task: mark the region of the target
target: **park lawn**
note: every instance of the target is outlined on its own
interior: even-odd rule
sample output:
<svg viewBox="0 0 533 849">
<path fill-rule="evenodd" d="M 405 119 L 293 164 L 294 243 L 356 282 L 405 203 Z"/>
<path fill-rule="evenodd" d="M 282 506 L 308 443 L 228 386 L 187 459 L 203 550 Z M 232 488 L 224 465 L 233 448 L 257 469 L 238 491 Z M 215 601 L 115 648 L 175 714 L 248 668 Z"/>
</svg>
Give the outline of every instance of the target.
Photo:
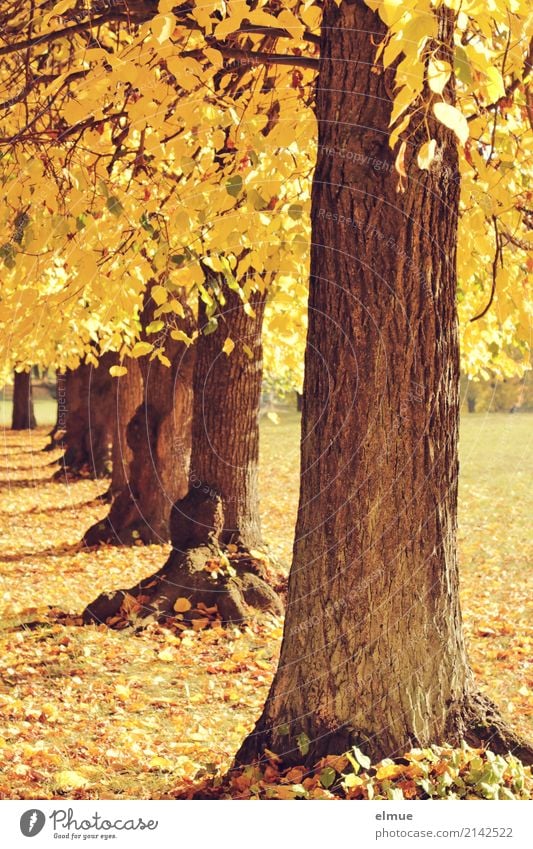
<svg viewBox="0 0 533 849">
<path fill-rule="evenodd" d="M 28 435 L 3 432 L 1 468 L 0 596 L 3 624 L 0 639 L 0 670 L 4 681 L 0 693 L 0 798 L 168 798 L 202 775 L 224 770 L 261 709 L 275 668 L 282 629 L 281 621 L 258 622 L 242 632 L 235 628 L 186 632 L 184 638 L 158 627 L 139 633 L 60 624 L 45 620 L 48 606 L 76 614 L 103 589 L 128 586 L 161 565 L 169 547 L 160 546 L 84 551 L 75 546 L 85 528 L 104 515 L 106 508 L 94 500 L 106 483 L 84 480 L 64 485 L 50 482 L 52 455 L 38 452 L 45 442 L 45 429 Z M 528 571 L 532 553 L 526 525 L 530 513 L 528 441 L 533 419 L 525 415 L 465 415 L 461 430 L 460 544 L 461 592 L 470 656 L 479 683 L 499 704 L 507 720 L 525 734 L 532 731 L 531 632 L 527 617 Z M 279 425 L 262 418 L 261 485 L 264 535 L 277 562 L 289 563 L 298 492 L 299 416 L 282 412 Z M 30 631 L 16 626 L 33 619 L 43 623 Z"/>
<path fill-rule="evenodd" d="M 34 411 L 38 427 L 50 427 L 55 424 L 57 413 L 57 403 L 53 398 L 47 399 L 38 399 L 34 401 Z M 0 427 L 10 427 L 11 423 L 12 407 L 12 402 L 0 397 Z"/>
</svg>

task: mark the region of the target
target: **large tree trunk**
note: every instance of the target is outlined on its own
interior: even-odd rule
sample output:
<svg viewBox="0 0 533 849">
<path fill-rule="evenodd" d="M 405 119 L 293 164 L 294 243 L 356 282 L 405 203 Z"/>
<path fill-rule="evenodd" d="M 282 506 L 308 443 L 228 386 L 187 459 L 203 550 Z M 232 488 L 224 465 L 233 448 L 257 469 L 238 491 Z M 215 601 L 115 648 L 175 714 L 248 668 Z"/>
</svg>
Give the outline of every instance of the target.
<svg viewBox="0 0 533 849">
<path fill-rule="evenodd" d="M 110 503 L 128 486 L 129 468 L 133 458 L 132 452 L 127 440 L 127 428 L 143 399 L 143 385 L 142 376 L 138 361 L 130 358 L 127 365 L 127 373 L 113 380 L 112 387 L 113 408 L 112 465 L 111 483 L 107 491 L 100 496 L 100 500 Z M 98 522 L 99 532 L 102 531 Z"/>
<path fill-rule="evenodd" d="M 388 139 L 392 84 L 391 73 L 375 67 L 376 44 L 385 33 L 384 25 L 362 0 L 326 1 L 324 11 L 317 103 L 319 132 L 318 159 L 312 194 L 312 254 L 301 451 L 301 489 L 283 642 L 279 666 L 261 719 L 238 753 L 239 763 L 262 755 L 265 745 L 286 760 L 311 763 L 327 753 L 340 753 L 357 744 L 374 759 L 401 754 L 412 747 L 466 738 L 503 747 L 512 744 L 485 703 L 475 695 L 465 653 L 459 604 L 456 535 L 458 461 L 457 446 L 459 361 L 455 299 L 458 198 L 456 145 L 452 134 L 428 116 L 431 135 L 438 140 L 439 156 L 429 173 L 416 168 L 416 150 L 427 138 L 423 123 L 410 138 L 406 154 L 407 186 L 399 193 Z M 452 12 L 442 9 L 439 39 L 450 45 Z"/>
<path fill-rule="evenodd" d="M 128 590 L 100 596 L 84 613 L 85 621 L 104 621 L 132 611 L 131 597 L 139 600 L 134 609 L 138 617 L 156 614 L 159 619 L 174 615 L 176 599 L 186 599 L 190 610 L 182 612 L 184 620 L 205 619 L 207 610 L 227 621 L 242 623 L 257 609 L 281 613 L 280 599 L 264 579 L 266 575 L 264 562 L 249 550 L 260 543 L 257 477 L 259 439 L 258 420 L 262 371 L 261 331 L 266 295 L 256 291 L 249 297 L 254 316 L 247 316 L 239 294 L 226 290 L 225 303 L 216 316 L 208 320 L 203 302 L 199 305 L 199 330 L 216 328 L 210 333 L 202 332 L 198 340 L 194 376 L 194 396 L 189 491 L 173 505 L 171 517 L 172 555 L 161 570 Z M 235 346 L 229 355 L 223 349 L 226 339 L 231 339 Z M 185 452 L 188 446 L 177 443 L 177 454 Z"/>
<path fill-rule="evenodd" d="M 169 334 L 177 318 L 167 316 L 168 324 L 166 330 L 164 353 L 172 365 L 166 365 L 158 359 L 141 358 L 137 361 L 142 376 L 142 389 L 141 402 L 127 423 L 126 442 L 131 455 L 127 479 L 115 498 L 107 517 L 90 528 L 83 537 L 86 545 L 109 544 L 160 544 L 169 541 L 169 520 L 172 504 L 187 493 L 191 436 L 193 367 L 195 350 L 183 342 L 172 339 Z M 156 307 L 148 288 L 141 318 L 143 327 L 150 325 Z M 191 311 L 186 308 L 187 312 L 179 327 L 188 334 L 192 333 L 194 323 Z"/>
<path fill-rule="evenodd" d="M 14 372 L 13 404 L 12 415 L 12 430 L 29 430 L 36 428 L 36 422 L 34 411 L 31 375 L 30 371 Z"/>
<path fill-rule="evenodd" d="M 141 371 L 137 360 L 132 359 L 127 363 L 128 373 L 116 379 L 113 395 L 114 402 L 113 421 L 112 474 L 110 491 L 113 497 L 126 487 L 128 482 L 128 470 L 133 457 L 131 449 L 127 441 L 127 428 L 137 409 L 142 402 L 143 394 L 143 385 Z"/>
<path fill-rule="evenodd" d="M 108 372 L 115 359 L 114 353 L 107 353 L 101 357 L 97 368 L 87 364 L 80 364 L 76 369 L 67 371 L 64 401 L 65 429 L 60 441 L 66 450 L 60 461 L 61 467 L 55 475 L 56 479 L 63 480 L 65 475 L 70 476 L 80 475 L 98 478 L 109 476 L 111 469 L 112 421 L 112 378 Z"/>
<path fill-rule="evenodd" d="M 220 498 L 224 518 L 219 542 L 240 544 L 249 549 L 261 544 L 258 485 L 259 432 L 258 424 L 262 377 L 262 346 L 261 335 L 266 293 L 254 291 L 250 297 L 250 305 L 254 313 L 253 317 L 246 315 L 239 293 L 225 289 L 225 305 L 221 307 L 216 330 L 208 334 L 203 333 L 198 342 L 194 381 L 194 403 L 191 463 L 189 475 L 191 493 Z M 180 517 L 173 535 L 174 545 L 183 547 L 190 533 L 179 524 L 186 517 L 191 523 L 195 522 L 194 510 L 182 502 L 176 505 L 173 514 Z M 205 329 L 209 321 L 204 302 L 199 300 L 199 327 Z M 235 346 L 228 355 L 221 349 L 228 338 Z"/>
</svg>

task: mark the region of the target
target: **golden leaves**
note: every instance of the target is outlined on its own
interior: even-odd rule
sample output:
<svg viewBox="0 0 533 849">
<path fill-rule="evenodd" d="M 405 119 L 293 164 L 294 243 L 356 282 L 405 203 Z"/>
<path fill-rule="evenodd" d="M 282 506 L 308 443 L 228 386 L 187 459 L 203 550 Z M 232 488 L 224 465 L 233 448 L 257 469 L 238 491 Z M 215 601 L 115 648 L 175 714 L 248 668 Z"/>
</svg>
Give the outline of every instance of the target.
<svg viewBox="0 0 533 849">
<path fill-rule="evenodd" d="M 431 139 L 422 145 L 417 155 L 417 161 L 418 165 L 421 170 L 429 170 L 432 163 L 435 157 L 436 149 L 436 139 Z"/>
<path fill-rule="evenodd" d="M 467 119 L 458 108 L 446 102 L 438 102 L 433 104 L 433 109 L 435 116 L 443 125 L 452 130 L 463 146 L 469 138 L 469 129 Z"/>
<path fill-rule="evenodd" d="M 452 73 L 452 68 L 449 62 L 433 58 L 428 62 L 427 77 L 429 86 L 432 91 L 441 95 Z"/>
<path fill-rule="evenodd" d="M 235 347 L 235 343 L 232 339 L 228 337 L 225 341 L 222 348 L 223 353 L 224 353 L 229 356 L 231 354 Z"/>
</svg>

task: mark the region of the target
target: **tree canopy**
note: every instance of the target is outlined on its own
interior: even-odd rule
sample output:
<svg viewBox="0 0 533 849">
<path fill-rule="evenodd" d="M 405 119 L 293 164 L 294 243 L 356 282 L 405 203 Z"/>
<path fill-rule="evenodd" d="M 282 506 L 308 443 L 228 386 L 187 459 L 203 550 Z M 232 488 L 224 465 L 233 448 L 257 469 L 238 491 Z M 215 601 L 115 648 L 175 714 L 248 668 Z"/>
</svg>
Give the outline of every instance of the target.
<svg viewBox="0 0 533 849">
<path fill-rule="evenodd" d="M 213 281 L 217 273 L 246 300 L 253 289 L 268 286 L 266 362 L 271 374 L 300 385 L 310 230 L 310 181 L 316 156 L 315 81 L 319 58 L 320 4 L 308 2 L 142 2 L 123 0 L 107 4 L 79 2 L 29 4 L 13 0 L 3 14 L 1 92 L 2 126 L 0 171 L 6 198 L 1 217 L 0 253 L 4 267 L 0 308 L 6 367 L 39 363 L 66 367 L 84 356 L 94 363 L 101 349 L 164 358 L 164 330 L 159 317 L 183 314 L 179 296 L 200 293 L 211 310 L 222 296 Z M 439 58 L 435 2 L 413 0 L 407 3 L 370 1 L 389 29 L 375 56 L 394 69 L 394 106 L 388 143 L 394 154 L 400 196 L 405 184 L 404 162 L 412 116 L 425 109 L 456 133 L 460 144 L 459 170 L 445 179 L 462 181 L 458 265 L 463 367 L 471 375 L 522 373 L 527 366 L 531 306 L 526 287 L 532 216 L 529 164 L 532 152 L 532 22 L 526 2 L 447 2 L 454 15 L 454 56 Z M 160 308 L 149 329 L 150 341 L 139 342 L 139 318 L 144 288 L 150 279 Z M 420 169 L 429 169 L 440 151 L 429 133 L 416 152 Z M 432 98 L 422 103 L 421 94 L 426 65 Z M 455 66 L 456 102 L 444 90 Z M 379 151 L 369 166 L 377 170 L 391 166 Z M 345 147 L 330 156 L 351 156 L 348 132 Z"/>
</svg>

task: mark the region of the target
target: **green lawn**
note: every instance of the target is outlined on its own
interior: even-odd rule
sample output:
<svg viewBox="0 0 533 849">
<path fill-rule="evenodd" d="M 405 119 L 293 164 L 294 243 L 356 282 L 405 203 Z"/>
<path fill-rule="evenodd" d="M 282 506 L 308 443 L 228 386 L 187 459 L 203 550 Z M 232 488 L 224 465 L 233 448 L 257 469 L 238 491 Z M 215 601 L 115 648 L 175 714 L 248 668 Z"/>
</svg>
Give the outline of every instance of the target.
<svg viewBox="0 0 533 849">
<path fill-rule="evenodd" d="M 35 399 L 34 404 L 35 414 L 38 426 L 51 426 L 55 424 L 57 407 L 56 400 L 51 399 Z M 11 418 L 12 402 L 0 398 L 0 426 L 10 426 L 11 422 Z"/>
</svg>

